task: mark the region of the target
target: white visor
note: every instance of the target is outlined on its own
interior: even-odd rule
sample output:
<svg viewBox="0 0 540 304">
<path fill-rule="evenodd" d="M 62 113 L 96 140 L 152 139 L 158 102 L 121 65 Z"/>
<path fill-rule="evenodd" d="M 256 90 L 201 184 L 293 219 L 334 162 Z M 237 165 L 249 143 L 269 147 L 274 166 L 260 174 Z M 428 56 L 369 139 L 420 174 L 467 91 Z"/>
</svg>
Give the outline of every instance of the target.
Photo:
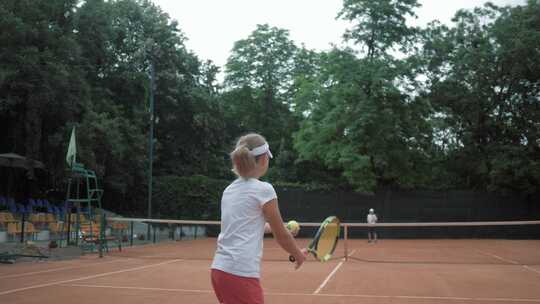
<svg viewBox="0 0 540 304">
<path fill-rule="evenodd" d="M 270 150 L 268 143 L 265 143 L 264 145 L 257 147 L 249 151 L 253 156 L 257 156 L 262 155 L 266 153 L 268 154 L 270 158 L 273 158 L 273 156 Z"/>
</svg>

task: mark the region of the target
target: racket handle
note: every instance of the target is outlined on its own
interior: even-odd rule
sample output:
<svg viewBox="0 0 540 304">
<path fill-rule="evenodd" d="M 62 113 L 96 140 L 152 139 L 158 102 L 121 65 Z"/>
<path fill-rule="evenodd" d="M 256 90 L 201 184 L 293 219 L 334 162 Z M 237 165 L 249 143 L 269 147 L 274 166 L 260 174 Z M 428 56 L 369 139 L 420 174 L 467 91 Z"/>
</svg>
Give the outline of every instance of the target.
<svg viewBox="0 0 540 304">
<path fill-rule="evenodd" d="M 295 256 L 290 255 L 289 257 L 289 261 L 293 263 L 297 260 L 293 257 Z"/>
</svg>

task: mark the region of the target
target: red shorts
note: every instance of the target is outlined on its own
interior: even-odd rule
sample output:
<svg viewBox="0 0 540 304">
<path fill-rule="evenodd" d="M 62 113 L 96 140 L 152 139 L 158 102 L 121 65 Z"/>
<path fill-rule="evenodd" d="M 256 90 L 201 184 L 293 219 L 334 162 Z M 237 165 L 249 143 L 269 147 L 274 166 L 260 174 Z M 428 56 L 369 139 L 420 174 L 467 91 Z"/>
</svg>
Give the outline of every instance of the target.
<svg viewBox="0 0 540 304">
<path fill-rule="evenodd" d="M 211 269 L 211 280 L 214 291 L 218 299 L 220 304 L 264 304 L 264 300 L 263 291 L 258 278 L 243 277 L 235 275 L 215 269 Z"/>
</svg>

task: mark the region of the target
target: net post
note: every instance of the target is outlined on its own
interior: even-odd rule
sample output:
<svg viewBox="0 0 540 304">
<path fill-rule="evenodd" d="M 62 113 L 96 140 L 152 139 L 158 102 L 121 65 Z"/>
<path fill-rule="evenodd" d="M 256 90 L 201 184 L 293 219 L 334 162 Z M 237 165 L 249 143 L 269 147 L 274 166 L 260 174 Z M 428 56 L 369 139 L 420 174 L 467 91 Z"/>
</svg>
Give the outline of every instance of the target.
<svg viewBox="0 0 540 304">
<path fill-rule="evenodd" d="M 26 220 L 25 216 L 25 212 L 23 210 L 21 220 L 21 230 L 20 243 L 24 243 L 25 237 L 25 230 L 26 230 L 25 226 Z"/>
<path fill-rule="evenodd" d="M 75 246 L 79 246 L 79 242 L 80 226 L 80 211 L 81 213 L 80 206 L 80 202 L 78 202 L 76 207 L 77 209 L 76 217 L 76 221 L 75 228 L 76 226 L 75 239 Z M 79 193 L 79 190 L 78 191 Z"/>
<path fill-rule="evenodd" d="M 66 200 L 66 212 L 65 216 L 68 218 L 64 221 L 67 223 L 67 231 L 66 242 L 66 246 L 68 246 L 70 245 L 71 233 L 71 210 L 72 212 L 70 205 L 69 207 L 69 203 Z M 69 185 L 68 187 L 68 194 L 69 192 Z"/>
<path fill-rule="evenodd" d="M 129 234 L 130 247 L 134 246 L 133 245 L 133 238 L 134 222 L 132 221 L 130 221 L 130 236 Z"/>
<path fill-rule="evenodd" d="M 344 256 L 346 262 L 348 259 L 348 225 L 344 225 Z"/>
<path fill-rule="evenodd" d="M 99 231 L 98 246 L 99 258 L 103 258 L 103 246 L 105 245 L 104 243 L 106 240 L 105 230 L 106 228 L 106 220 L 105 216 L 106 216 L 105 212 L 102 210 L 101 209 L 101 214 L 99 226 L 100 227 Z"/>
</svg>

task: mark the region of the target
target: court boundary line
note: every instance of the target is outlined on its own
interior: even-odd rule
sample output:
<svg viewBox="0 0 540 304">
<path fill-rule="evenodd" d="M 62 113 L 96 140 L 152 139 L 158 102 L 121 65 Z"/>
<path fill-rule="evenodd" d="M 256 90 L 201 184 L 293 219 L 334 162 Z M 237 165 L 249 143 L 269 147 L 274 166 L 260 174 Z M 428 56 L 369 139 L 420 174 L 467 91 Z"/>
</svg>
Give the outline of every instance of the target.
<svg viewBox="0 0 540 304">
<path fill-rule="evenodd" d="M 192 289 L 186 289 L 170 288 L 148 287 L 123 286 L 105 285 L 82 284 L 60 284 L 60 286 L 69 287 L 80 287 L 93 288 L 116 289 L 121 289 L 140 290 L 157 291 L 178 292 L 182 292 L 203 293 L 214 293 L 214 290 Z"/>
<path fill-rule="evenodd" d="M 295 296 L 334 297 L 370 298 L 395 299 L 408 299 L 431 300 L 462 301 L 473 301 L 514 302 L 525 302 L 540 303 L 540 298 L 499 298 L 477 297 L 464 297 L 432 296 L 399 295 L 386 295 L 364 294 L 344 294 L 322 293 L 315 294 L 311 293 L 302 293 L 270 292 L 266 292 L 263 294 L 270 296 Z M 139 290 L 156 291 L 179 292 L 187 292 L 196 293 L 213 294 L 214 290 L 188 289 L 164 288 L 141 287 L 129 286 L 97 285 L 84 284 L 61 284 L 61 286 L 70 287 L 100 288 L 113 289 L 122 289 Z"/>
<path fill-rule="evenodd" d="M 103 262 L 99 261 L 88 265 L 75 266 L 75 265 L 49 269 L 47 270 L 36 271 L 17 274 L 13 274 L 0 276 L 0 279 L 16 278 L 25 276 L 52 272 L 66 270 L 77 269 L 91 267 L 95 265 L 99 265 L 108 264 L 121 261 L 126 261 L 133 260 L 130 258 L 121 259 L 116 259 L 109 261 Z"/>
<path fill-rule="evenodd" d="M 534 272 L 538 274 L 540 274 L 540 270 L 538 270 L 534 268 L 524 264 L 520 263 L 516 261 L 500 257 L 500 256 L 487 252 L 480 250 L 476 250 L 481 253 L 495 258 L 505 262 L 510 263 L 513 265 L 517 266 L 521 266 L 525 269 L 529 271 Z"/>
<path fill-rule="evenodd" d="M 522 264 L 516 261 L 509 259 L 504 258 L 494 254 L 481 250 L 477 249 L 477 251 L 485 255 L 495 258 L 504 262 L 509 263 L 515 265 L 522 265 Z"/>
<path fill-rule="evenodd" d="M 337 264 L 331 272 L 319 286 L 313 293 L 314 294 L 319 294 L 319 293 L 325 286 L 334 275 L 341 267 L 345 261 L 345 257 L 341 259 L 340 263 Z M 357 249 L 353 250 L 352 250 L 350 254 L 352 256 L 356 250 Z"/>
<path fill-rule="evenodd" d="M 148 268 L 159 266 L 176 262 L 183 260 L 181 259 L 174 259 L 176 260 L 171 260 L 154 264 L 147 265 L 131 268 L 124 269 L 115 271 L 86 276 L 73 279 L 63 280 L 42 284 L 33 285 L 4 291 L 0 291 L 0 296 L 28 290 L 46 287 L 79 281 L 101 277 L 112 275 L 120 273 L 135 271 Z"/>
<path fill-rule="evenodd" d="M 530 271 L 540 274 L 540 270 L 538 270 L 534 268 L 527 265 L 522 265 L 522 267 Z"/>
</svg>

